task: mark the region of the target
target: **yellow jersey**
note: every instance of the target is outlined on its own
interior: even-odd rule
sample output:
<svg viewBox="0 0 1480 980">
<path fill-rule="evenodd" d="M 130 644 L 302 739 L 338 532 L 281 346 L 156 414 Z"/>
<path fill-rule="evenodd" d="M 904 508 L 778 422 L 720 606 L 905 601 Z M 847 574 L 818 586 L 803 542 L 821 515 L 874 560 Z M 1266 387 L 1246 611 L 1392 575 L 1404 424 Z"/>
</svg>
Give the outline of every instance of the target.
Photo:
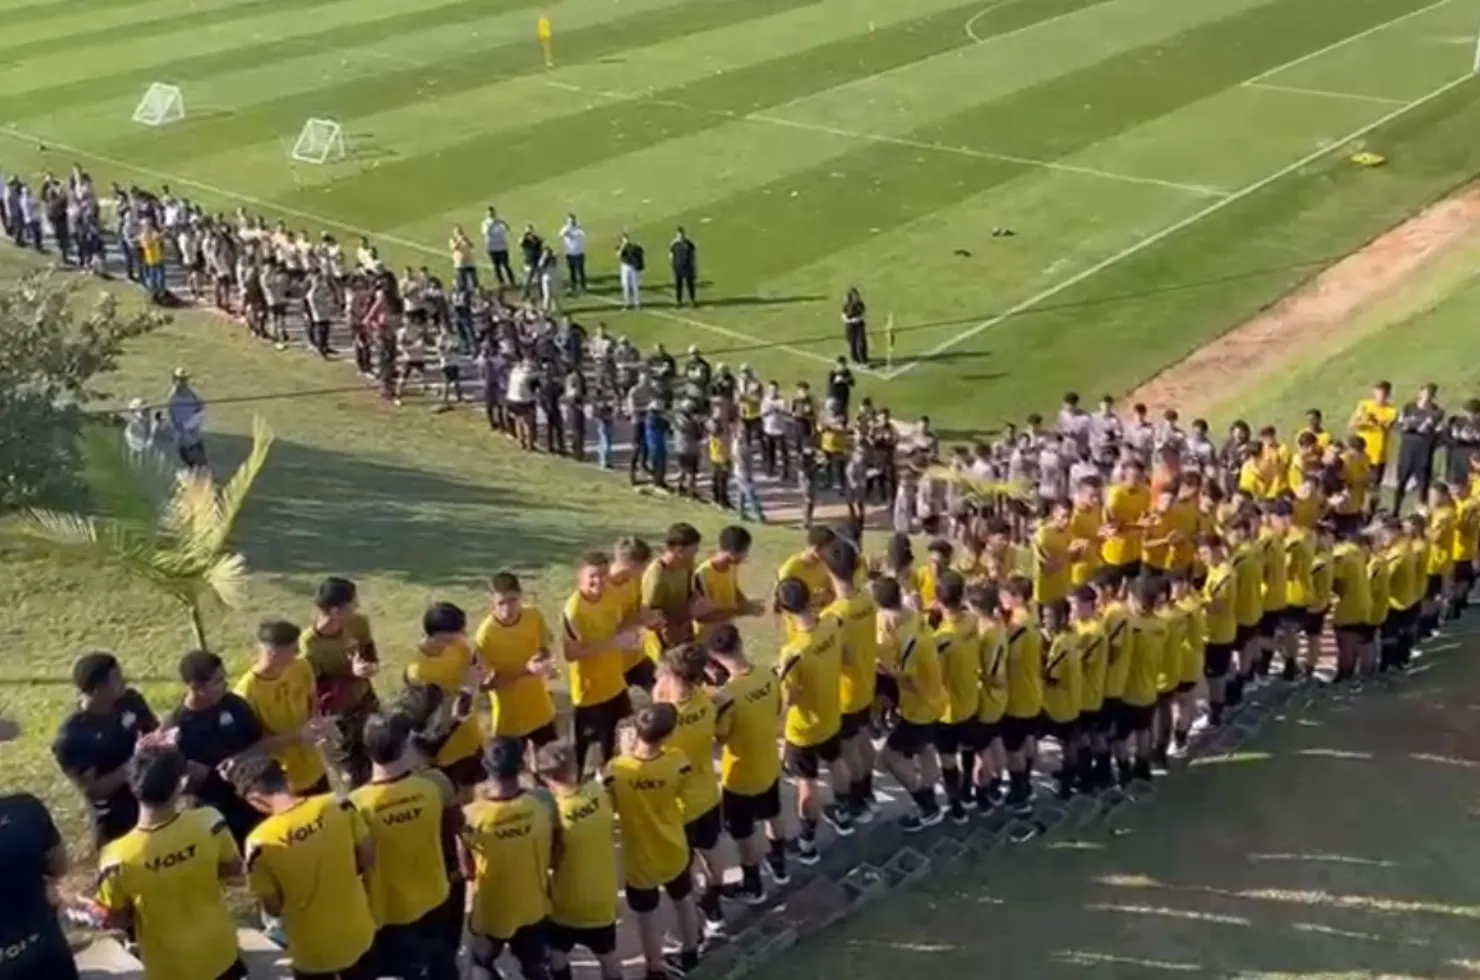
<svg viewBox="0 0 1480 980">
<path fill-rule="evenodd" d="M 516 677 L 512 682 L 496 686 L 490 694 L 490 731 L 495 736 L 524 737 L 555 720 L 555 707 L 544 678 L 526 673 L 526 666 L 537 654 L 551 651 L 552 637 L 543 615 L 538 608 L 524 607 L 512 623 L 503 623 L 490 614 L 478 626 L 474 639 L 474 646 L 483 669 L 497 683 L 501 678 Z"/>
<path fill-rule="evenodd" d="M 1397 419 L 1398 407 L 1391 403 L 1379 403 L 1373 399 L 1369 398 L 1359 401 L 1355 413 L 1353 432 L 1364 439 L 1367 460 L 1374 466 L 1385 463 L 1389 453 L 1391 431 Z"/>
<path fill-rule="evenodd" d="M 611 796 L 603 786 L 595 782 L 589 782 L 567 791 L 555 793 L 556 820 L 560 831 L 560 848 L 550 879 L 550 918 L 556 924 L 577 929 L 592 929 L 610 926 L 617 921 L 620 884 L 614 842 L 616 831 L 615 813 Z"/>
<path fill-rule="evenodd" d="M 731 561 L 721 565 L 715 558 L 710 558 L 700 564 L 694 572 L 693 592 L 707 600 L 714 611 L 729 614 L 738 613 L 741 595 L 739 577 L 740 563 Z"/>
<path fill-rule="evenodd" d="M 549 915 L 548 878 L 551 866 L 553 834 L 550 806 L 522 790 L 510 798 L 480 798 L 464 807 L 465 829 L 462 840 L 472 859 L 474 868 L 468 924 L 473 935 L 506 941 L 522 928 L 540 922 Z"/>
<path fill-rule="evenodd" d="M 1285 583 L 1285 607 L 1304 610 L 1309 607 L 1314 588 L 1312 579 L 1315 559 L 1315 537 L 1308 529 L 1294 525 L 1287 533 L 1284 543 Z"/>
<path fill-rule="evenodd" d="M 1191 622 L 1187 610 L 1178 604 L 1170 603 L 1157 611 L 1164 627 L 1164 637 L 1162 647 L 1162 658 L 1157 671 L 1156 687 L 1158 694 L 1166 694 L 1174 691 L 1180 682 L 1182 664 L 1190 637 Z"/>
<path fill-rule="evenodd" d="M 753 796 L 766 792 L 780 778 L 781 764 L 775 741 L 782 715 L 781 682 L 769 671 L 752 668 L 744 673 L 730 676 L 721 690 L 716 715 L 716 736 L 722 745 L 720 778 L 722 787 L 734 794 Z"/>
<path fill-rule="evenodd" d="M 928 724 L 939 721 L 946 709 L 948 700 L 937 643 L 919 613 L 910 613 L 898 623 L 895 632 L 895 641 L 899 651 L 896 674 L 899 684 L 899 714 L 902 719 L 913 724 Z M 976 656 L 979 662 L 979 648 Z"/>
<path fill-rule="evenodd" d="M 1131 564 L 1142 559 L 1143 532 L 1140 526 L 1150 507 L 1150 493 L 1148 487 L 1125 484 L 1115 484 L 1108 491 L 1105 504 L 1105 522 L 1116 528 L 1102 543 L 1102 557 L 1105 564 L 1116 566 Z"/>
<path fill-rule="evenodd" d="M 977 717 L 980 707 L 982 667 L 981 646 L 975 617 L 962 613 L 946 613 L 935 630 L 934 639 L 946 696 L 939 720 L 946 724 L 957 724 Z"/>
<path fill-rule="evenodd" d="M 1236 606 L 1236 581 L 1232 565 L 1226 561 L 1209 568 L 1203 587 L 1206 633 L 1206 643 L 1221 645 L 1229 645 L 1235 642 L 1238 624 Z"/>
<path fill-rule="evenodd" d="M 1006 666 L 1007 692 L 1006 715 L 1015 718 L 1034 718 L 1043 710 L 1043 637 L 1038 621 L 1029 614 L 1021 614 L 1006 626 Z"/>
<path fill-rule="evenodd" d="M 451 887 L 444 859 L 443 834 L 446 813 L 455 803 L 443 785 L 424 775 L 410 774 L 383 782 L 372 781 L 354 790 L 349 797 L 368 828 L 376 857 L 366 879 L 372 913 L 378 927 L 411 925 L 445 903 Z"/>
<path fill-rule="evenodd" d="M 1080 655 L 1080 636 L 1072 630 L 1064 630 L 1051 637 L 1043 664 L 1041 704 L 1043 713 L 1052 721 L 1060 724 L 1074 721 L 1079 716 L 1082 693 L 1082 683 Z"/>
<path fill-rule="evenodd" d="M 1186 617 L 1187 625 L 1186 637 L 1182 652 L 1179 686 L 1196 685 L 1203 677 L 1207 631 L 1205 609 L 1200 597 L 1194 594 L 1188 594 L 1181 599 L 1180 605 Z"/>
<path fill-rule="evenodd" d="M 1035 531 L 1033 540 L 1034 570 L 1033 581 L 1034 599 L 1041 604 L 1059 602 L 1067 597 L 1071 582 L 1070 548 L 1073 538 L 1070 528 L 1058 528 L 1045 523 Z"/>
<path fill-rule="evenodd" d="M 279 736 L 301 731 L 316 714 L 316 683 L 313 668 L 301 657 L 288 664 L 276 677 L 269 678 L 249 669 L 233 688 L 251 707 L 266 736 Z M 322 755 L 314 743 L 300 742 L 279 749 L 272 754 L 283 770 L 291 791 L 302 794 L 317 786 L 327 775 Z"/>
<path fill-rule="evenodd" d="M 786 741 L 800 747 L 820 745 L 839 733 L 841 726 L 842 626 L 835 616 L 820 616 L 811 630 L 796 626 L 795 636 L 783 646 L 777 668 L 787 705 L 784 727 Z"/>
<path fill-rule="evenodd" d="M 631 754 L 621 755 L 610 764 L 608 785 L 613 795 L 622 831 L 622 861 L 628 887 L 651 890 L 667 884 L 687 872 L 690 860 L 690 848 L 686 835 L 681 801 L 686 792 L 686 783 L 693 778 L 693 768 L 682 752 L 664 747 L 655 758 L 643 759 Z"/>
<path fill-rule="evenodd" d="M 664 746 L 682 752 L 692 766 L 692 776 L 685 781 L 683 794 L 680 801 L 685 821 L 693 821 L 718 805 L 720 798 L 719 785 L 713 758 L 716 741 L 716 708 L 710 694 L 702 689 L 696 689 L 684 700 L 673 705 L 678 713 L 678 725 Z"/>
<path fill-rule="evenodd" d="M 1411 560 L 1412 554 L 1405 540 L 1399 540 L 1384 552 L 1384 558 L 1388 565 L 1389 579 L 1389 608 L 1405 611 L 1421 600 L 1425 583 L 1420 576 L 1416 574 L 1416 564 Z"/>
<path fill-rule="evenodd" d="M 1121 602 L 1107 603 L 1100 616 L 1100 623 L 1106 637 L 1106 670 L 1104 695 L 1106 699 L 1123 699 L 1133 652 L 1133 640 L 1128 612 Z"/>
<path fill-rule="evenodd" d="M 1075 508 L 1070 520 L 1069 531 L 1071 542 L 1080 547 L 1070 566 L 1070 582 L 1076 587 L 1089 583 L 1101 565 L 1101 546 L 1099 533 L 1103 520 L 1103 512 L 1098 508 Z"/>
<path fill-rule="evenodd" d="M 1157 680 L 1165 654 L 1167 630 L 1164 620 L 1152 614 L 1132 615 L 1129 622 L 1128 656 L 1129 664 L 1122 699 L 1128 706 L 1145 707 L 1155 703 L 1158 691 Z"/>
<path fill-rule="evenodd" d="M 844 714 L 856 714 L 870 709 L 874 699 L 878 662 L 877 607 L 868 590 L 857 590 L 850 596 L 837 598 L 825 608 L 824 613 L 836 619 L 841 625 L 841 636 L 846 653 L 840 678 L 840 693 L 841 709 Z"/>
<path fill-rule="evenodd" d="M 1074 627 L 1079 643 L 1078 655 L 1080 662 L 1080 711 L 1086 713 L 1098 712 L 1104 703 L 1107 662 L 1107 638 L 1101 623 L 1095 620 L 1077 622 Z"/>
<path fill-rule="evenodd" d="M 1009 690 L 1007 668 L 1008 644 L 1006 626 L 995 620 L 978 618 L 977 622 L 978 632 L 978 654 L 981 664 L 980 706 L 977 717 L 983 723 L 994 724 L 1000 721 L 1006 713 Z"/>
<path fill-rule="evenodd" d="M 1246 628 L 1256 626 L 1263 616 L 1264 562 L 1264 550 L 1261 544 L 1256 542 L 1244 542 L 1233 550 L 1232 564 L 1235 580 L 1236 597 L 1235 604 L 1238 625 Z"/>
<path fill-rule="evenodd" d="M 618 637 L 625 619 L 622 597 L 608 588 L 595 600 L 588 599 L 578 591 L 571 594 L 564 606 L 562 622 L 566 638 L 575 643 L 596 645 L 598 651 L 569 665 L 572 704 L 582 707 L 606 703 L 625 693 L 624 652 L 618 645 Z"/>
<path fill-rule="evenodd" d="M 1390 591 L 1390 577 L 1389 568 L 1384 556 L 1380 554 L 1373 554 L 1367 558 L 1366 569 L 1368 584 L 1368 608 L 1367 625 L 1382 627 L 1389 613 Z"/>
<path fill-rule="evenodd" d="M 424 642 L 406 668 L 405 675 L 408 681 L 437 687 L 443 691 L 448 702 L 454 700 L 467 682 L 471 680 L 471 667 L 475 656 L 472 649 L 465 641 L 461 640 L 434 646 L 430 641 Z M 438 767 L 446 767 L 463 760 L 481 755 L 484 739 L 476 716 L 470 716 L 457 725 L 437 752 L 434 762 Z"/>
<path fill-rule="evenodd" d="M 1365 556 L 1360 548 L 1348 542 L 1337 544 L 1333 552 L 1333 589 L 1336 599 L 1332 614 L 1333 626 L 1340 627 L 1367 625 L 1370 615 L 1370 591 Z"/>
<path fill-rule="evenodd" d="M 1431 576 L 1446 576 L 1452 571 L 1455 542 L 1456 512 L 1455 507 L 1443 506 L 1435 508 L 1430 512 L 1426 533 L 1428 548 L 1426 573 Z"/>
</svg>

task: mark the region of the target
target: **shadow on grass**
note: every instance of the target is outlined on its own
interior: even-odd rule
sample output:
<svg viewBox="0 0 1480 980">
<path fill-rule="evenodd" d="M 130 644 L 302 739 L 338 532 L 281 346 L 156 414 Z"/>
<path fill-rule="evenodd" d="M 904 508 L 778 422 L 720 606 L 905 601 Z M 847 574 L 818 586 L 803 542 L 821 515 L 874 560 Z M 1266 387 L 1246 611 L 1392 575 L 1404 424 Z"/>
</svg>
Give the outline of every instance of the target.
<svg viewBox="0 0 1480 980">
<path fill-rule="evenodd" d="M 574 556 L 591 542 L 591 529 L 582 527 L 577 508 L 558 509 L 559 502 L 529 490 L 459 481 L 434 473 L 278 439 L 241 522 L 246 531 L 241 546 L 253 570 L 267 574 L 307 575 L 388 576 L 428 587 L 480 584 L 497 569 L 544 566 L 555 556 Z M 246 455 L 250 441 L 241 436 L 213 434 L 208 447 L 218 476 L 226 474 Z"/>
</svg>

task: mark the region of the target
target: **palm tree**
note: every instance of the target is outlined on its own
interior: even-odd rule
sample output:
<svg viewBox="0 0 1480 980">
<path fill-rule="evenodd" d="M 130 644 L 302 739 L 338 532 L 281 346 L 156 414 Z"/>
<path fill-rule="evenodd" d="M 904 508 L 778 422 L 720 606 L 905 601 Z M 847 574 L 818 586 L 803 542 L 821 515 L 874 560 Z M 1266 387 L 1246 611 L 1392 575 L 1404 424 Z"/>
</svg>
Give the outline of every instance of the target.
<svg viewBox="0 0 1480 980">
<path fill-rule="evenodd" d="M 82 477 L 93 513 L 75 513 L 35 509 L 20 514 L 19 527 L 59 553 L 84 556 L 113 567 L 148 584 L 184 607 L 198 648 L 208 649 L 202 610 L 208 601 L 239 609 L 245 599 L 248 578 L 245 558 L 227 547 L 236 522 L 268 455 L 273 436 L 262 419 L 254 419 L 252 447 L 248 456 L 226 483 L 218 486 L 207 468 L 177 471 L 159 451 L 132 452 L 117 432 L 99 425 L 84 434 Z"/>
</svg>

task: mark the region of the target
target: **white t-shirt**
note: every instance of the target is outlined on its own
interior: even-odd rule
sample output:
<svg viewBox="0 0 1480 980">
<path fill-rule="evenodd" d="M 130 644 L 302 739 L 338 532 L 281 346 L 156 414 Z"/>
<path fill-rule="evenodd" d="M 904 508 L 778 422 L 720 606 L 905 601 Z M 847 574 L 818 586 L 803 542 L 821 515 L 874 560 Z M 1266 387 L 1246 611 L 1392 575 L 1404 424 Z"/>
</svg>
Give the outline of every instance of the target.
<svg viewBox="0 0 1480 980">
<path fill-rule="evenodd" d="M 585 230 L 578 225 L 568 223 L 561 229 L 560 236 L 564 252 L 568 256 L 584 256 L 586 235 Z"/>
</svg>

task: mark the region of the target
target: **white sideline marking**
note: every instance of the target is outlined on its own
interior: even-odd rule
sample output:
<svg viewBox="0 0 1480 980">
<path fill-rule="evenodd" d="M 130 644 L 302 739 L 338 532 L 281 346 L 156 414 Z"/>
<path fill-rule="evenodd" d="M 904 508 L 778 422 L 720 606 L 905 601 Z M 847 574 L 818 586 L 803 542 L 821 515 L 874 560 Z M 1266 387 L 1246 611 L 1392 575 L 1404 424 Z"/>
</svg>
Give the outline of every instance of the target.
<svg viewBox="0 0 1480 980">
<path fill-rule="evenodd" d="M 392 244 L 427 255 L 445 256 L 445 250 L 421 242 L 367 229 L 311 212 L 280 205 L 201 181 L 147 167 L 27 133 L 12 126 L 2 126 L 0 135 L 16 140 L 45 146 L 117 169 L 129 171 L 161 182 L 194 189 L 256 208 L 270 214 L 275 213 L 298 218 L 325 227 Z M 762 349 L 778 350 L 815 362 L 832 365 L 836 358 L 790 345 L 780 344 L 665 309 L 644 307 L 640 312 L 655 317 L 706 331 L 733 340 L 753 344 Z M 888 381 L 886 373 L 876 369 L 853 366 L 855 372 Z M 620 300 L 598 295 L 587 294 L 587 298 L 608 306 L 621 307 Z"/>
<path fill-rule="evenodd" d="M 1434 2 L 1373 26 L 1355 34 L 1308 53 L 1286 63 L 1276 66 L 1250 78 L 1244 84 L 1259 82 L 1288 69 L 1294 67 L 1372 35 L 1452 2 L 1452 0 L 1436 0 Z"/>
<path fill-rule="evenodd" d="M 886 372 L 886 379 L 891 381 L 911 371 L 922 363 L 1078 284 L 1215 213 L 1225 207 L 1251 195 L 1340 147 L 1441 96 L 1475 77 L 1473 73 L 1467 73 L 1418 98 L 1399 105 L 1379 118 L 1317 149 L 1279 170 L 1211 203 L 1206 207 L 1133 243 L 1120 251 L 1070 277 L 1035 294 L 951 337 L 904 364 Z M 1243 84 L 1254 82 L 1380 30 L 1452 1 L 1437 0 L 1437 2 L 1398 17 L 1246 80 Z"/>
<path fill-rule="evenodd" d="M 1283 85 L 1265 82 L 1250 81 L 1244 83 L 1241 87 L 1258 90 L 1263 90 L 1315 97 L 1320 97 L 1392 105 L 1405 105 L 1406 100 L 1381 96 Z"/>
<path fill-rule="evenodd" d="M 994 0 L 968 18 L 963 27 L 963 31 L 969 39 L 978 44 L 986 43 L 987 39 L 976 34 L 975 29 L 976 23 L 989 13 L 998 8 L 1014 1 L 1015 0 Z"/>
</svg>

